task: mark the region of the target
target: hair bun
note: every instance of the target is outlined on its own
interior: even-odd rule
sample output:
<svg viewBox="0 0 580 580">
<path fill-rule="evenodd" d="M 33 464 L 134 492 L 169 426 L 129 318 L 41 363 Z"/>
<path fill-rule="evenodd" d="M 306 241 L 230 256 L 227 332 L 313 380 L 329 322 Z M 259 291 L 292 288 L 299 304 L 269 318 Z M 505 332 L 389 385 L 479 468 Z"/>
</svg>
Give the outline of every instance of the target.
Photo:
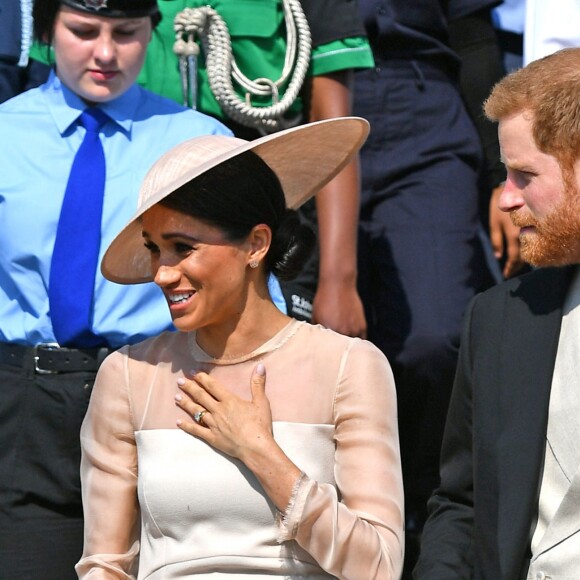
<svg viewBox="0 0 580 580">
<path fill-rule="evenodd" d="M 268 265 L 275 276 L 282 280 L 291 280 L 298 275 L 311 255 L 315 246 L 316 238 L 311 228 L 301 222 L 298 212 L 290 209 L 286 209 L 275 234 L 268 254 Z"/>
</svg>

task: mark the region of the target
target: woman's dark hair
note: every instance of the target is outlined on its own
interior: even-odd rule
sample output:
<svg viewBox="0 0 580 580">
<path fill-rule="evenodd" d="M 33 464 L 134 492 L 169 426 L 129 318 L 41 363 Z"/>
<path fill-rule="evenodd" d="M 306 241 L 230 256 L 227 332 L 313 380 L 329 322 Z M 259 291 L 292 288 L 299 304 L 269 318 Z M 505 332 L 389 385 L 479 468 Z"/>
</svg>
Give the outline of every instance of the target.
<svg viewBox="0 0 580 580">
<path fill-rule="evenodd" d="M 58 13 L 62 5 L 61 0 L 36 0 L 33 4 L 33 33 L 36 40 L 47 45 L 49 51 L 52 44 L 54 33 L 54 29 Z M 152 28 L 155 29 L 162 17 L 160 12 L 151 16 Z"/>
<path fill-rule="evenodd" d="M 220 229 L 229 241 L 236 242 L 246 238 L 255 225 L 267 224 L 272 232 L 272 242 L 265 261 L 267 272 L 273 272 L 280 280 L 290 280 L 298 274 L 311 254 L 315 243 L 315 236 L 312 230 L 301 222 L 297 212 L 286 208 L 284 193 L 276 175 L 258 155 L 249 151 L 224 162 L 184 185 L 161 201 L 160 205 L 194 217 Z"/>
</svg>

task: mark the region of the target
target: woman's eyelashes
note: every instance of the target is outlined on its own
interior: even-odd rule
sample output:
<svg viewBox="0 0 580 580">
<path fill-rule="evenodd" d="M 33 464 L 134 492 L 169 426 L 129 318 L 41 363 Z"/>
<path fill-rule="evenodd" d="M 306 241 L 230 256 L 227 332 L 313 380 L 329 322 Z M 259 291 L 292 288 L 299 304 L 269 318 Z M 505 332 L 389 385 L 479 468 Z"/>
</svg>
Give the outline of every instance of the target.
<svg viewBox="0 0 580 580">
<path fill-rule="evenodd" d="M 190 243 L 178 242 L 174 242 L 172 245 L 171 250 L 174 254 L 179 255 L 187 255 L 192 252 L 196 250 L 196 247 Z M 152 254 L 160 254 L 161 251 L 158 245 L 151 241 L 147 239 L 144 243 L 145 248 Z"/>
</svg>

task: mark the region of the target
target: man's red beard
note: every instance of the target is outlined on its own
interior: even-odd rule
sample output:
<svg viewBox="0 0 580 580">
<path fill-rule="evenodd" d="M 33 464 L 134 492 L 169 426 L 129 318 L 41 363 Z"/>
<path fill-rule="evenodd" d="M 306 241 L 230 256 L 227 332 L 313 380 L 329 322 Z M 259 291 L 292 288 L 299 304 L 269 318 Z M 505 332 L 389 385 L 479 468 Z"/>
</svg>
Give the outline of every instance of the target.
<svg viewBox="0 0 580 580">
<path fill-rule="evenodd" d="M 534 266 L 561 266 L 580 262 L 580 200 L 577 195 L 567 196 L 563 203 L 546 217 L 540 220 L 532 216 L 528 211 L 518 210 L 510 213 L 511 221 L 518 227 L 532 227 L 536 231 L 520 233 L 521 255 L 524 260 Z"/>
</svg>

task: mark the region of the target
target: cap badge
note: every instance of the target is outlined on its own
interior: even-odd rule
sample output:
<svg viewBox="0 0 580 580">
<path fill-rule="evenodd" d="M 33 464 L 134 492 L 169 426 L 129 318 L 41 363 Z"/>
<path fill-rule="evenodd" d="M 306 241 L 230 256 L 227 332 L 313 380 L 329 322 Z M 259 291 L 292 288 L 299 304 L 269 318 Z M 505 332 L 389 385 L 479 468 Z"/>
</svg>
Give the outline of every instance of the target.
<svg viewBox="0 0 580 580">
<path fill-rule="evenodd" d="M 86 8 L 89 8 L 98 11 L 103 8 L 107 8 L 107 4 L 108 0 L 83 0 L 84 3 Z"/>
</svg>

